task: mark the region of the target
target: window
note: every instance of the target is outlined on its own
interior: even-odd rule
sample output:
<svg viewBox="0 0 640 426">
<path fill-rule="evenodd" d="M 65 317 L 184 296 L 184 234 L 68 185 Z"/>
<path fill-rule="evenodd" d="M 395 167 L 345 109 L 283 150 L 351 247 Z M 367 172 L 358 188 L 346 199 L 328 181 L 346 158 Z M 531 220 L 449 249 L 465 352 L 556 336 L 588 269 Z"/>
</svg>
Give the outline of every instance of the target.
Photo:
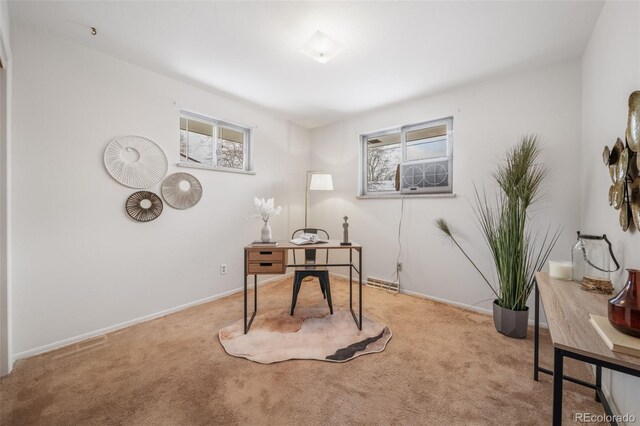
<svg viewBox="0 0 640 426">
<path fill-rule="evenodd" d="M 397 171 L 401 161 L 401 134 L 398 130 L 390 133 L 373 135 L 365 138 L 367 155 L 366 168 L 366 180 L 367 184 L 366 188 L 367 192 L 387 192 L 396 190 Z"/>
<path fill-rule="evenodd" d="M 360 180 L 360 195 L 382 196 L 387 195 L 409 194 L 452 193 L 452 118 L 405 126 L 389 130 L 361 135 L 362 153 Z"/>
<path fill-rule="evenodd" d="M 228 123 L 207 117 L 181 111 L 180 120 L 180 165 L 194 167 L 228 171 L 251 171 L 250 152 L 250 128 Z"/>
</svg>

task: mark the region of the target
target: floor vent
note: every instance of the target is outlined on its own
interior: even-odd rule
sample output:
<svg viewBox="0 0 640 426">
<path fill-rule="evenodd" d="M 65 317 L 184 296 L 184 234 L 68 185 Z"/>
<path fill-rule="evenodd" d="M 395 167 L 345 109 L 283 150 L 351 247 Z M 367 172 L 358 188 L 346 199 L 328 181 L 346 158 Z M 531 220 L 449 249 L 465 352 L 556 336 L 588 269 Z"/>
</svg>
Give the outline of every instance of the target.
<svg viewBox="0 0 640 426">
<path fill-rule="evenodd" d="M 366 284 L 369 288 L 370 287 L 397 292 L 399 292 L 399 283 L 387 281 L 376 278 L 368 277 Z"/>
</svg>

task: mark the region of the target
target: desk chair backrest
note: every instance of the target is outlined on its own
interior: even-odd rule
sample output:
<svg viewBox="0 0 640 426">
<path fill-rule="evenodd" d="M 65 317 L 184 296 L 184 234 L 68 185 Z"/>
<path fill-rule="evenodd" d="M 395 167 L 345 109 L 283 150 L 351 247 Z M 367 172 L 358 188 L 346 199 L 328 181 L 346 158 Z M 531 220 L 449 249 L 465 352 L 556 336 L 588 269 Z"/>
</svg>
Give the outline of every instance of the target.
<svg viewBox="0 0 640 426">
<path fill-rule="evenodd" d="M 302 228 L 294 231 L 291 238 L 293 239 L 297 237 L 295 236 L 300 233 L 304 233 L 317 234 L 320 239 L 329 240 L 329 235 L 326 231 L 322 229 L 312 228 Z M 305 263 L 316 263 L 316 249 L 305 249 Z M 325 263 L 328 263 L 328 254 L 329 250 L 325 250 Z M 294 265 L 296 262 L 296 250 L 293 250 Z"/>
</svg>

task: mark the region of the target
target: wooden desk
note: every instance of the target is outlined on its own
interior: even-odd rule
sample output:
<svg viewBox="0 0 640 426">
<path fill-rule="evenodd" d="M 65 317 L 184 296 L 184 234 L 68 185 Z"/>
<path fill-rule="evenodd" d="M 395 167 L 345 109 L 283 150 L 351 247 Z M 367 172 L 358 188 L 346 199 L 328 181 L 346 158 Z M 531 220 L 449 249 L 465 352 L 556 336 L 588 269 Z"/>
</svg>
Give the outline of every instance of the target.
<svg viewBox="0 0 640 426">
<path fill-rule="evenodd" d="M 602 367 L 608 369 L 640 377 L 640 358 L 611 351 L 590 323 L 590 314 L 607 317 L 607 302 L 610 297 L 581 290 L 578 283 L 550 278 L 548 274 L 539 272 L 536 276 L 535 297 L 534 380 L 538 381 L 538 372 L 553 375 L 553 425 L 560 425 L 562 417 L 562 393 L 563 379 L 594 389 L 596 393 L 596 400 L 602 402 L 606 413 L 612 416 L 612 410 L 602 390 Z M 554 349 L 554 371 L 539 367 L 539 308 L 540 298 L 542 300 Z M 586 382 L 563 374 L 564 356 L 592 364 L 596 367 L 596 384 Z"/>
<path fill-rule="evenodd" d="M 286 241 L 279 241 L 277 246 L 255 245 L 247 245 L 244 249 L 244 333 L 247 334 L 257 311 L 257 275 L 285 274 L 288 267 L 301 267 L 310 266 L 307 264 L 288 264 L 289 250 L 306 250 L 310 249 L 325 250 L 349 250 L 349 263 L 316 263 L 317 266 L 336 267 L 349 267 L 349 304 L 351 313 L 358 328 L 362 330 L 362 246 L 353 242 L 347 246 L 341 245 L 339 240 L 330 240 L 325 243 L 301 245 L 296 245 Z M 254 309 L 252 315 L 248 319 L 248 275 L 254 275 Z M 358 316 L 353 309 L 353 298 L 352 283 L 354 269 L 358 275 Z M 354 266 L 353 257 L 354 250 L 358 253 L 358 267 Z"/>
</svg>

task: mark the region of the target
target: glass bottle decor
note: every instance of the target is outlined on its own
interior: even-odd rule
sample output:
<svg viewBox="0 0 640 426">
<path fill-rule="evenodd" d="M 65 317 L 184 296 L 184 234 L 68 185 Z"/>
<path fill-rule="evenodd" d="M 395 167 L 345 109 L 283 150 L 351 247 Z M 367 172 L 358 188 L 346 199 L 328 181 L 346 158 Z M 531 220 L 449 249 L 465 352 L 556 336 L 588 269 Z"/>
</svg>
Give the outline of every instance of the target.
<svg viewBox="0 0 640 426">
<path fill-rule="evenodd" d="M 619 270 L 619 265 L 613 253 L 611 244 L 605 235 L 600 236 L 581 234 L 579 230 L 577 233 L 577 241 L 572 250 L 572 271 L 574 281 L 581 282 L 585 277 L 601 281 L 610 281 L 610 273 Z M 616 267 L 612 271 L 609 265 L 612 259 Z"/>
<path fill-rule="evenodd" d="M 608 307 L 608 313 L 609 321 L 614 328 L 623 333 L 640 338 L 640 270 L 636 269 L 627 269 L 629 274 L 627 283 L 620 293 L 609 300 Z"/>
</svg>

